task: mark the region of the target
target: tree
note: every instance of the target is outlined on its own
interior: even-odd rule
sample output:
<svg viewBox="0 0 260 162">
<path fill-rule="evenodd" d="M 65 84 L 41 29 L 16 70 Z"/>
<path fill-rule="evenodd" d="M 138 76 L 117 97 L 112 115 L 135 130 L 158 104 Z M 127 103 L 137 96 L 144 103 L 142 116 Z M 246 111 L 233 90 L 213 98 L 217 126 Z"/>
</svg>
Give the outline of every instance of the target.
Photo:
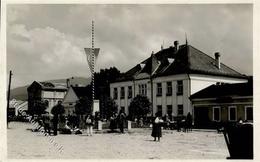
<svg viewBox="0 0 260 162">
<path fill-rule="evenodd" d="M 92 103 L 91 100 L 90 101 L 88 97 L 81 97 L 77 102 L 75 106 L 75 113 L 78 115 L 90 114 L 91 112 Z"/>
<path fill-rule="evenodd" d="M 34 107 L 31 111 L 32 114 L 35 114 L 41 116 L 39 115 L 44 114 L 46 109 L 47 109 L 48 104 L 45 100 L 45 102 L 41 100 L 37 101 L 36 100 Z"/>
<path fill-rule="evenodd" d="M 106 117 L 109 118 L 113 115 L 113 113 L 118 111 L 118 106 L 115 102 L 114 100 L 109 97 L 107 97 L 104 102 L 104 108 L 105 108 L 104 112 Z"/>
<path fill-rule="evenodd" d="M 62 106 L 62 101 L 58 101 L 58 104 L 54 106 L 51 110 L 51 113 L 55 116 L 61 115 L 65 113 L 65 110 L 63 104 Z"/>
<path fill-rule="evenodd" d="M 147 97 L 146 96 L 138 95 L 131 101 L 131 102 L 129 106 L 129 115 L 131 119 L 143 117 L 146 117 L 148 113 L 152 112 L 151 111 L 151 103 Z"/>
</svg>

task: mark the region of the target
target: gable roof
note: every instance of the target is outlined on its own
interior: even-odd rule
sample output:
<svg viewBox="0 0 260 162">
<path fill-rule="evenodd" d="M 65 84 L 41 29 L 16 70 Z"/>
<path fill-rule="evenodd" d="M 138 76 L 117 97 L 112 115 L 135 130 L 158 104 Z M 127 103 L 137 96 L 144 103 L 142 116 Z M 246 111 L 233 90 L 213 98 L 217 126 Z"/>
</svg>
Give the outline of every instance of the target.
<svg viewBox="0 0 260 162">
<path fill-rule="evenodd" d="M 190 99 L 194 99 L 211 98 L 227 97 L 244 96 L 253 96 L 253 83 L 250 81 L 246 83 L 227 84 L 213 85 L 212 85 L 190 96 Z"/>
<path fill-rule="evenodd" d="M 67 87 L 64 85 L 57 83 L 46 82 L 42 82 L 35 81 L 26 89 L 30 91 L 30 90 L 35 88 L 38 89 L 46 90 L 53 91 L 51 90 L 60 91 L 67 91 Z"/>
<path fill-rule="evenodd" d="M 73 90 L 78 98 L 89 96 L 89 93 L 91 93 L 91 90 L 87 87 L 72 87 Z"/>
<path fill-rule="evenodd" d="M 223 76 L 239 78 L 246 78 L 246 76 L 238 72 L 233 69 L 222 63 L 220 69 L 216 65 L 216 60 L 203 52 L 190 45 L 186 44 L 185 45 L 181 45 L 177 51 L 174 47 L 170 47 L 166 49 L 163 49 L 155 54 L 152 54 L 151 56 L 122 75 L 117 81 L 121 81 L 137 79 L 142 79 L 152 77 L 172 75 L 179 74 L 203 74 L 210 75 Z M 144 67 L 141 66 L 143 63 Z"/>
</svg>

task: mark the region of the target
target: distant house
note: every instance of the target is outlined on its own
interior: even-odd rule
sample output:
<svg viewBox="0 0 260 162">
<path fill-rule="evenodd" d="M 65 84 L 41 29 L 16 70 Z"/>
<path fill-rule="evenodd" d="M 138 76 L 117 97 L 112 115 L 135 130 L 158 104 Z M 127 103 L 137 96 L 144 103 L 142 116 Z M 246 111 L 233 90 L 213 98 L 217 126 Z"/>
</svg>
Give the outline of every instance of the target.
<svg viewBox="0 0 260 162">
<path fill-rule="evenodd" d="M 110 95 L 115 101 L 119 107 L 119 110 L 124 109 L 127 115 L 129 112 L 128 107 L 133 98 L 138 95 L 142 95 L 147 96 L 152 104 L 152 112 L 150 115 L 154 116 L 157 112 L 163 116 L 167 114 L 174 116 L 185 115 L 189 112 L 194 115 L 193 108 L 189 98 L 193 94 L 208 86 L 218 82 L 225 83 L 240 83 L 247 82 L 246 76 L 241 74 L 233 69 L 222 63 L 218 52 L 215 53 L 215 58 L 211 57 L 200 50 L 190 45 L 186 41 L 186 44 L 179 46 L 178 41 L 174 41 L 174 46 L 164 49 L 163 48 L 156 53 L 152 52 L 151 56 L 132 68 L 114 82 L 110 84 Z"/>
<path fill-rule="evenodd" d="M 86 87 L 77 87 L 71 86 L 68 90 L 67 94 L 65 96 L 62 104 L 65 108 L 65 113 L 66 115 L 71 114 L 73 114 L 75 111 L 75 107 L 77 100 L 78 102 L 81 97 L 83 97 L 89 96 L 88 93 L 89 93 L 89 89 Z"/>
<path fill-rule="evenodd" d="M 9 112 L 11 116 L 15 116 L 22 115 L 26 114 L 28 109 L 28 103 L 27 101 L 17 100 L 14 99 L 10 101 L 9 104 L 9 110 L 10 108 Z"/>
<path fill-rule="evenodd" d="M 53 106 L 57 104 L 60 99 L 62 102 L 67 91 L 66 85 L 64 84 L 55 83 L 45 82 L 39 82 L 35 81 L 27 88 L 28 98 L 28 111 L 32 110 L 32 109 L 36 108 L 35 106 L 38 101 L 43 101 L 48 103 L 48 106 L 46 110 L 49 114 Z"/>
<path fill-rule="evenodd" d="M 253 84 L 251 80 L 247 83 L 229 84 L 222 84 L 212 85 L 190 96 L 190 98 L 194 107 L 194 122 L 195 126 L 204 127 L 210 127 L 219 122 L 233 122 L 237 121 L 241 119 L 242 120 L 253 121 Z"/>
</svg>

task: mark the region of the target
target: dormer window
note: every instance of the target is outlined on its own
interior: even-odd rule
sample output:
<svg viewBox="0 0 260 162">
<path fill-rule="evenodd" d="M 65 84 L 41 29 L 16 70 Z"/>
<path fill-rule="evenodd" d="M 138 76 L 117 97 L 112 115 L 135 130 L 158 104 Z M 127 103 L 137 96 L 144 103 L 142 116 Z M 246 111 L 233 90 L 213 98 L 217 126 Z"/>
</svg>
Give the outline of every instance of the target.
<svg viewBox="0 0 260 162">
<path fill-rule="evenodd" d="M 168 61 L 171 65 L 173 63 L 175 59 L 171 58 L 168 58 Z"/>
<path fill-rule="evenodd" d="M 143 70 L 144 67 L 146 65 L 141 63 L 140 65 Z"/>
</svg>

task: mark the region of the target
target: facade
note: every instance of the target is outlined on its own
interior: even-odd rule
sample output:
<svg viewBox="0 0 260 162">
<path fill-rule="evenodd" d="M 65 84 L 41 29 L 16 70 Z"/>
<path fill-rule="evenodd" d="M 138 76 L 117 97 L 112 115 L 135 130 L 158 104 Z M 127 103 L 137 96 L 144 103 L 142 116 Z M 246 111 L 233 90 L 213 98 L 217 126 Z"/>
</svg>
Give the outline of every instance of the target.
<svg viewBox="0 0 260 162">
<path fill-rule="evenodd" d="M 152 104 L 152 111 L 150 115 L 154 116 L 159 111 L 163 117 L 166 113 L 173 116 L 185 115 L 189 112 L 194 115 L 193 108 L 189 98 L 193 94 L 210 85 L 217 83 L 240 83 L 247 82 L 246 76 L 241 74 L 220 62 L 220 53 L 215 53 L 215 59 L 190 45 L 186 41 L 186 44 L 179 46 L 177 41 L 175 41 L 173 46 L 166 49 L 162 49 L 155 54 L 152 52 L 151 56 L 125 73 L 115 82 L 110 84 L 110 95 L 115 101 L 119 107 L 119 109 L 124 109 L 127 115 L 129 112 L 128 107 L 132 99 L 138 94 L 147 96 Z"/>
<path fill-rule="evenodd" d="M 235 122 L 241 120 L 245 121 L 253 122 L 253 84 L 251 80 L 247 83 L 231 84 L 224 84 L 212 85 L 190 96 L 194 109 L 194 115 L 195 113 L 194 124 L 195 126 L 204 127 L 214 127 L 216 123 Z"/>
<path fill-rule="evenodd" d="M 11 113 L 12 111 L 12 116 L 25 115 L 27 113 L 28 107 L 28 102 L 26 101 L 12 99 L 9 103 L 9 108 Z"/>
<path fill-rule="evenodd" d="M 60 99 L 62 102 L 67 91 L 66 85 L 56 83 L 44 82 L 39 82 L 35 81 L 27 88 L 28 96 L 28 109 L 29 111 L 35 107 L 36 102 L 41 101 L 47 102 L 48 104 L 48 105 L 46 110 L 49 114 L 53 106 L 55 106 L 58 102 Z"/>
<path fill-rule="evenodd" d="M 81 97 L 86 97 L 89 90 L 87 87 L 75 87 L 71 86 L 68 90 L 67 94 L 65 96 L 62 104 L 65 108 L 65 113 L 66 115 L 70 114 L 70 115 L 74 113 L 75 111 L 75 107 L 77 100 L 78 102 Z"/>
</svg>

